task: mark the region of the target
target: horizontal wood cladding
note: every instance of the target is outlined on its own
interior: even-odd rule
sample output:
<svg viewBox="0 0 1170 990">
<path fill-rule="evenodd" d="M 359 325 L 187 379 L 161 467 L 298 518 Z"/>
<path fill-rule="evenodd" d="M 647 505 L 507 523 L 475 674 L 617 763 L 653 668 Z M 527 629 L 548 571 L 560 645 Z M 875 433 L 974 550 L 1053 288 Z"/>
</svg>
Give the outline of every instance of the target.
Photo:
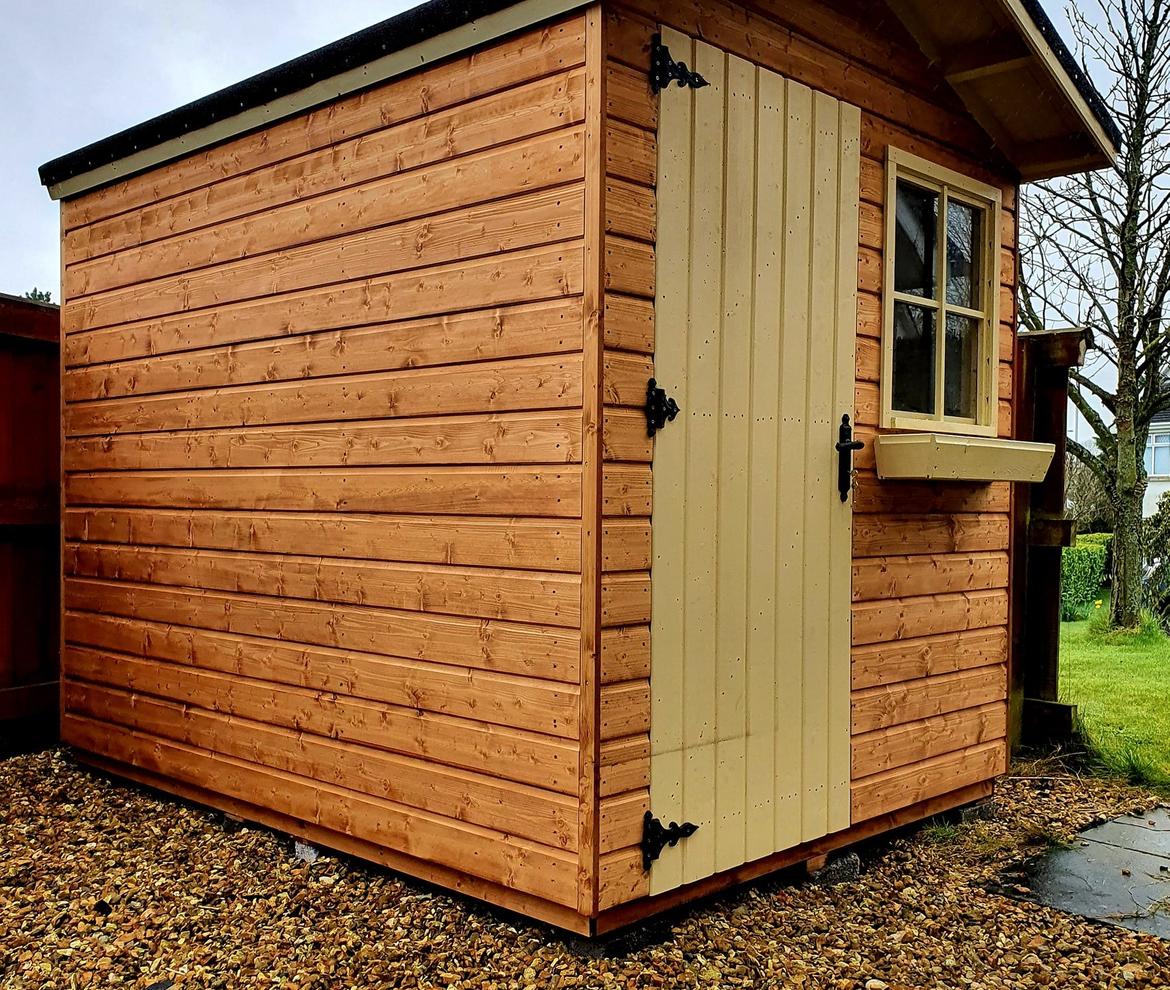
<svg viewBox="0 0 1170 990">
<path fill-rule="evenodd" d="M 253 802 L 262 794 L 266 804 L 278 807 L 294 817 L 346 835 L 354 835 L 424 860 L 467 869 L 469 862 L 475 865 L 474 874 L 490 880 L 518 885 L 521 877 L 526 891 L 556 903 L 569 904 L 567 890 L 575 898 L 576 857 L 565 851 L 380 799 L 303 776 L 274 770 L 252 762 L 162 739 L 121 726 L 98 721 L 70 712 L 63 719 L 64 733 L 71 743 L 89 752 L 244 801 Z"/>
<path fill-rule="evenodd" d="M 577 573 L 580 568 L 580 527 L 579 522 L 515 518 L 396 516 L 381 514 L 288 512 L 282 513 L 93 508 L 67 510 L 63 523 L 67 541 L 281 554 L 313 554 L 318 556 L 468 566 L 502 567 Z M 648 554 L 648 527 L 616 520 L 610 529 L 620 530 L 613 542 L 614 570 L 624 570 Z"/>
<path fill-rule="evenodd" d="M 577 911 L 583 829 L 583 480 L 587 462 L 584 402 L 587 81 L 584 16 L 547 24 L 63 204 L 65 372 L 65 739 L 97 758 L 191 789 L 221 796 Z M 614 512 L 607 568 L 614 590 L 648 561 L 648 482 L 618 475 L 605 491 Z M 611 735 L 638 731 L 637 660 L 605 699 Z M 649 460 L 629 424 L 616 420 L 604 443 L 616 454 Z M 635 755 L 618 750 L 614 774 L 632 778 Z"/>
<path fill-rule="evenodd" d="M 62 204 L 62 224 L 69 231 L 186 191 L 206 188 L 208 198 L 215 183 L 279 162 L 294 162 L 300 154 L 325 148 L 414 119 L 429 120 L 438 112 L 494 92 L 511 90 L 530 81 L 584 64 L 585 50 L 583 18 L 573 16 L 551 25 L 543 25 L 441 64 L 325 106 L 268 128 L 261 142 L 250 134 Z"/>
</svg>

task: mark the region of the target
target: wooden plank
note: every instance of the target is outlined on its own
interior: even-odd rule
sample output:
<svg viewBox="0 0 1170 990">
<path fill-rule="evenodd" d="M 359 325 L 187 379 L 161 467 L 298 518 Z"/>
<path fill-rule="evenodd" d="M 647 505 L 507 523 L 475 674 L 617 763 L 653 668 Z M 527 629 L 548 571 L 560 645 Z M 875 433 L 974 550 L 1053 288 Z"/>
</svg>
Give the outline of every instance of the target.
<svg viewBox="0 0 1170 990">
<path fill-rule="evenodd" d="M 647 571 L 604 574 L 601 586 L 601 623 L 604 628 L 648 623 L 650 619 L 651 605 L 650 576 Z"/>
<path fill-rule="evenodd" d="M 338 511 L 503 516 L 523 515 L 569 518 L 580 518 L 580 470 L 572 465 L 555 469 L 463 468 L 459 467 L 272 470 L 133 471 L 68 475 L 65 486 L 67 502 L 73 506 L 95 505 L 152 508 L 183 508 L 261 510 Z M 612 495 L 616 508 L 631 508 L 637 492 L 649 487 L 632 478 Z"/>
<path fill-rule="evenodd" d="M 902 640 L 894 643 L 881 643 L 855 648 L 852 655 L 852 687 L 857 690 L 1006 662 L 1007 658 L 1007 627 L 987 629 Z"/>
<path fill-rule="evenodd" d="M 605 284 L 607 290 L 653 300 L 655 293 L 655 254 L 653 246 L 615 235 L 607 235 L 605 239 Z"/>
<path fill-rule="evenodd" d="M 601 679 L 604 684 L 650 678 L 650 628 L 645 625 L 604 629 L 601 639 Z"/>
<path fill-rule="evenodd" d="M 438 315 L 424 319 L 331 331 L 129 360 L 120 363 L 68 369 L 65 376 L 65 395 L 68 402 L 286 380 L 307 379 L 570 352 L 581 348 L 581 301 L 576 297 L 520 306 Z"/>
<path fill-rule="evenodd" d="M 636 849 L 622 849 L 601 856 L 599 867 L 599 910 L 605 910 L 645 898 L 650 892 L 650 878 L 643 869 L 641 851 Z"/>
<path fill-rule="evenodd" d="M 1004 738 L 1007 731 L 1007 706 L 999 702 L 917 721 L 890 729 L 880 730 L 853 738 L 852 771 L 854 780 L 921 762 L 931 758 Z"/>
<path fill-rule="evenodd" d="M 566 850 L 576 848 L 577 810 L 575 799 L 534 788 L 381 751 L 375 748 L 319 736 L 298 727 L 295 731 L 256 720 L 135 693 L 70 682 L 65 687 L 66 711 L 333 785 L 453 819 L 461 820 Z"/>
<path fill-rule="evenodd" d="M 603 855 L 620 849 L 638 846 L 641 840 L 644 814 L 651 809 L 648 791 L 643 790 L 609 797 L 602 800 L 600 806 L 600 822 L 601 832 L 600 850 Z"/>
<path fill-rule="evenodd" d="M 67 684 L 81 680 L 133 693 L 136 698 L 148 696 L 334 739 L 343 743 L 372 747 L 425 761 L 438 772 L 440 759 L 445 765 L 572 795 L 576 787 L 566 779 L 568 767 L 576 770 L 575 748 L 567 741 L 464 719 L 422 713 L 416 709 L 294 689 L 290 687 L 160 663 L 131 656 L 70 646 L 65 652 Z M 225 740 L 233 735 L 248 738 L 248 731 L 224 732 Z"/>
<path fill-rule="evenodd" d="M 62 227 L 67 230 L 124 212 L 231 175 L 249 171 L 419 117 L 424 117 L 491 93 L 581 65 L 584 60 L 584 21 L 575 15 L 551 25 L 542 25 L 504 40 L 427 68 L 426 73 L 413 73 L 269 127 L 260 134 L 250 134 L 62 203 Z"/>
<path fill-rule="evenodd" d="M 1009 543 L 1008 520 L 1007 515 L 953 514 L 944 516 L 899 514 L 859 516 L 854 522 L 853 543 L 853 558 L 873 557 L 899 553 L 941 553 L 1007 550 Z"/>
<path fill-rule="evenodd" d="M 844 604 L 850 597 L 849 569 L 852 555 L 852 507 L 848 500 L 829 496 L 830 530 L 828 569 L 829 601 L 827 621 L 829 632 L 827 669 L 828 697 L 827 815 L 825 833 L 838 832 L 851 824 L 849 781 L 850 775 L 850 666 L 851 617 Z M 835 402 L 828 413 L 828 435 L 855 389 L 857 286 L 853 273 L 853 244 L 858 241 L 860 166 L 860 111 L 854 106 L 839 104 L 837 189 L 836 286 L 834 377 Z M 838 466 L 826 445 L 820 484 L 831 493 L 831 479 Z"/>
<path fill-rule="evenodd" d="M 345 651 L 97 614 L 68 611 L 63 618 L 67 643 L 144 657 L 341 696 L 372 701 L 567 738 L 576 738 L 579 694 L 573 685 L 416 660 L 408 660 L 355 651 Z"/>
<path fill-rule="evenodd" d="M 747 628 L 745 606 L 747 600 L 750 431 L 754 287 L 759 275 L 755 269 L 757 82 L 755 67 L 739 58 L 726 58 L 725 137 L 722 214 L 723 237 L 718 371 L 716 523 L 717 560 L 712 590 L 715 598 L 715 676 L 718 687 L 714 705 L 714 871 L 741 864 L 746 859 L 747 803 L 746 743 L 747 727 Z"/>
<path fill-rule="evenodd" d="M 428 215 L 372 230 L 290 247 L 271 257 L 261 255 L 152 281 L 149 294 L 134 285 L 66 302 L 62 309 L 62 328 L 66 334 L 298 291 L 326 285 L 450 263 L 456 260 L 529 248 L 582 236 L 583 195 L 578 184 Z M 560 150 L 561 170 L 581 158 L 580 139 Z M 517 165 L 520 185 L 530 165 Z M 452 177 L 454 187 L 461 190 L 462 181 Z"/>
<path fill-rule="evenodd" d="M 774 620 L 776 644 L 786 644 L 776 652 L 775 683 L 786 687 L 775 695 L 775 808 L 773 849 L 783 849 L 800 843 L 802 835 L 802 801 L 805 731 L 803 710 L 788 700 L 804 698 L 804 623 L 798 618 L 803 614 L 806 543 L 805 518 L 805 420 L 809 387 L 808 370 L 811 216 L 809 200 L 812 184 L 812 93 L 805 87 L 789 81 L 786 85 L 787 114 L 785 128 L 784 242 L 782 252 L 783 305 L 781 337 L 779 496 L 775 507 L 779 537 L 779 563 Z"/>
<path fill-rule="evenodd" d="M 653 134 L 619 121 L 609 121 L 607 125 L 606 142 L 606 174 L 648 187 L 655 187 L 657 179 L 656 146 Z"/>
<path fill-rule="evenodd" d="M 606 183 L 606 209 L 605 226 L 606 232 L 653 244 L 656 239 L 656 209 L 654 190 L 615 178 L 607 178 Z"/>
<path fill-rule="evenodd" d="M 603 353 L 605 302 L 605 230 L 606 203 L 605 170 L 608 86 L 606 58 L 605 23 L 599 3 L 585 11 L 588 84 L 586 162 L 587 221 L 584 234 L 583 395 L 581 413 L 583 444 L 582 489 L 580 692 L 582 707 L 578 742 L 580 774 L 578 784 L 580 815 L 577 904 L 579 914 L 591 916 L 597 911 L 601 833 L 600 810 L 600 751 L 603 735 L 600 675 L 601 631 L 605 601 L 603 581 L 602 548 L 605 411 L 603 389 Z"/>
<path fill-rule="evenodd" d="M 648 434 L 644 409 L 636 409 L 607 406 L 605 411 L 603 433 L 603 458 L 609 462 L 629 462 L 650 463 L 653 455 L 653 441 Z"/>
<path fill-rule="evenodd" d="M 602 568 L 604 572 L 633 571 L 649 572 L 651 558 L 651 528 L 648 521 L 637 519 L 624 520 L 608 519 L 602 526 Z"/>
<path fill-rule="evenodd" d="M 1009 562 L 1007 551 L 961 553 L 943 554 L 875 557 L 854 561 L 852 571 L 852 601 L 902 598 L 924 595 L 1008 588 Z"/>
<path fill-rule="evenodd" d="M 583 121 L 584 117 L 584 71 L 576 70 L 542 79 L 346 141 L 254 171 L 229 176 L 215 183 L 65 234 L 62 251 L 68 261 L 67 278 L 74 279 L 65 296 L 86 291 L 80 271 L 95 271 L 99 266 L 78 264 L 85 259 L 138 247 L 155 240 L 169 239 L 262 210 L 275 219 L 277 208 L 291 201 L 301 202 L 348 187 L 409 172 Z M 100 265 L 102 278 L 109 280 L 113 265 Z M 156 267 L 151 278 L 163 273 Z"/>
<path fill-rule="evenodd" d="M 652 502 L 652 480 L 649 466 L 620 464 L 610 464 L 603 474 L 602 508 L 604 516 L 630 516 L 647 517 L 651 514 Z"/>
<path fill-rule="evenodd" d="M 758 100 L 756 112 L 754 270 L 755 281 L 751 331 L 750 420 L 749 432 L 751 480 L 748 490 L 747 527 L 751 537 L 748 546 L 746 611 L 747 616 L 745 769 L 746 773 L 745 857 L 750 861 L 774 852 L 775 820 L 774 794 L 776 747 L 776 625 L 774 615 L 776 593 L 779 531 L 776 513 L 779 488 L 778 463 L 780 429 L 779 414 L 781 326 L 781 254 L 784 234 L 783 187 L 770 168 L 760 168 L 760 162 L 784 162 L 786 114 L 785 83 L 776 73 L 757 73 Z"/>
<path fill-rule="evenodd" d="M 66 366 L 123 360 L 150 355 L 317 332 L 332 329 L 410 319 L 578 295 L 581 290 L 581 246 L 560 244 L 532 250 L 461 261 L 432 269 L 387 275 L 247 301 L 69 336 L 63 343 Z"/>
<path fill-rule="evenodd" d="M 650 688 L 646 681 L 641 680 L 605 685 L 600 690 L 600 736 L 604 741 L 647 732 L 650 726 Z"/>
<path fill-rule="evenodd" d="M 304 553 L 335 557 L 573 572 L 580 570 L 579 523 L 568 521 L 377 515 L 354 513 L 267 513 L 69 508 L 64 514 L 64 532 L 67 540 L 202 549 L 241 550 L 275 554 Z M 649 539 L 648 525 L 630 522 L 613 544 L 614 561 L 624 564 L 637 560 L 641 538 Z"/>
<path fill-rule="evenodd" d="M 376 842 L 426 860 L 459 867 L 478 876 L 511 884 L 561 904 L 571 904 L 575 893 L 576 856 L 552 848 L 357 794 L 334 786 L 275 771 L 69 714 L 63 724 L 64 737 L 73 745 L 116 760 L 138 766 L 245 801 L 261 794 L 295 817 Z"/>
<path fill-rule="evenodd" d="M 695 41 L 693 67 L 711 84 L 694 92 L 690 246 L 690 327 L 686 338 L 687 400 L 682 415 L 687 417 L 685 472 L 686 509 L 683 536 L 686 575 L 693 577 L 682 586 L 686 625 L 681 659 L 683 768 L 680 819 L 699 825 L 699 831 L 680 846 L 683 882 L 690 882 L 715 873 L 717 832 L 716 773 L 717 714 L 714 702 L 720 689 L 717 677 L 717 608 L 713 589 L 718 567 L 718 492 L 721 337 L 725 168 L 726 55 L 706 43 Z M 662 645 L 655 628 L 652 643 L 656 658 Z M 657 893 L 663 889 L 653 870 L 650 888 Z M 674 567 L 683 566 L 678 556 L 670 558 Z M 659 805 L 656 791 L 652 793 L 656 809 Z M 664 489 L 659 504 L 670 496 Z M 668 485 L 678 477 L 662 479 Z"/>
<path fill-rule="evenodd" d="M 66 575 L 263 595 L 277 588 L 282 597 L 480 618 L 489 618 L 575 628 L 580 626 L 580 577 L 576 575 L 425 564 L 409 564 L 300 555 L 242 553 L 86 543 L 66 543 L 63 564 Z"/>
<path fill-rule="evenodd" d="M 606 350 L 604 355 L 603 380 L 606 403 L 613 405 L 645 410 L 648 379 L 655 376 L 655 365 L 649 356 L 621 351 Z M 646 420 L 644 414 L 641 422 L 645 432 Z M 664 378 L 664 384 L 669 385 L 669 380 Z"/>
<path fill-rule="evenodd" d="M 581 357 L 575 354 L 451 366 L 192 391 L 165 395 L 109 399 L 67 405 L 64 425 L 69 436 L 320 422 L 544 409 L 579 407 L 581 400 Z"/>
<path fill-rule="evenodd" d="M 1003 741 L 995 741 L 955 753 L 937 757 L 919 764 L 870 777 L 853 786 L 852 793 L 853 822 L 857 823 L 960 788 L 991 779 L 1005 772 L 1007 764 L 1007 748 Z"/>
<path fill-rule="evenodd" d="M 989 667 L 960 671 L 854 692 L 852 702 L 852 728 L 855 735 L 963 709 L 994 703 L 1005 703 L 1007 686 L 1005 664 L 997 664 Z"/>
<path fill-rule="evenodd" d="M 143 434 L 101 434 L 66 439 L 65 470 L 71 472 L 159 469 L 365 467 L 579 463 L 581 459 L 581 427 L 579 415 L 572 409 L 561 412 L 512 413 L 267 426 L 245 428 L 172 430 Z M 636 456 L 641 442 L 618 422 L 610 437 L 616 451 Z M 629 456 L 621 459 L 643 460 L 648 458 Z"/>
<path fill-rule="evenodd" d="M 652 355 L 654 348 L 655 307 L 650 301 L 608 292 L 606 296 L 605 344 L 606 348 L 617 348 Z"/>
<path fill-rule="evenodd" d="M 684 483 L 691 420 L 687 354 L 690 344 L 690 291 L 662 291 L 651 311 L 643 349 L 654 350 L 654 320 L 672 327 L 655 351 L 655 375 L 664 382 L 682 410 L 670 429 L 655 435 L 653 484 L 674 490 L 661 499 L 652 526 L 652 625 L 645 635 L 646 664 L 651 670 L 650 769 L 651 798 L 656 814 L 681 823 L 683 819 L 683 754 L 684 631 L 687 627 L 686 568 L 682 566 L 687 512 L 687 489 Z M 691 284 L 691 211 L 693 180 L 694 100 L 663 100 L 657 149 L 659 166 L 657 284 L 660 288 Z M 662 858 L 655 865 L 645 889 L 664 890 L 683 884 L 682 855 Z M 679 59 L 693 64 L 693 41 L 666 30 L 663 37 Z"/>
<path fill-rule="evenodd" d="M 853 645 L 861 645 L 1007 624 L 1007 591 L 995 590 L 953 594 L 942 594 L 903 599 L 854 603 L 853 608 Z"/>
<path fill-rule="evenodd" d="M 97 581 L 70 578 L 65 581 L 65 604 L 70 609 L 340 649 L 375 653 L 573 683 L 578 678 L 579 638 L 575 631 L 490 621 L 486 622 L 407 612 L 190 589 Z"/>
<path fill-rule="evenodd" d="M 648 84 L 646 73 L 632 69 L 609 60 L 606 65 L 606 90 L 605 111 L 608 118 L 622 121 L 649 131 L 655 131 L 658 126 L 658 106 Z"/>
<path fill-rule="evenodd" d="M 943 513 L 966 514 L 1004 514 L 1008 512 L 1010 501 L 1010 485 L 1003 483 L 949 483 L 944 486 L 927 482 L 895 481 L 881 481 L 871 472 L 859 470 L 855 479 L 853 502 L 855 513 L 897 514 L 902 513 L 929 514 Z"/>
</svg>

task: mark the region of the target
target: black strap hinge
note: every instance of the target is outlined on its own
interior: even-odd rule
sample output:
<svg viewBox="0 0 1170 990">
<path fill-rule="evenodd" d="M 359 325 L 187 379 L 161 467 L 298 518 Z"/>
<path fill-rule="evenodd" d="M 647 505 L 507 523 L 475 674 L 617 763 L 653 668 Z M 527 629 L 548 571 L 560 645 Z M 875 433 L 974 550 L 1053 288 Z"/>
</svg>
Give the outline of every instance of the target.
<svg viewBox="0 0 1170 990">
<path fill-rule="evenodd" d="M 689 822 L 681 824 L 672 821 L 669 826 L 665 826 L 648 810 L 644 815 L 641 845 L 644 872 L 648 871 L 652 863 L 657 860 L 666 846 L 674 847 L 682 839 L 691 836 L 698 830 L 698 826 Z"/>
<path fill-rule="evenodd" d="M 675 61 L 667 46 L 663 44 L 660 34 L 655 34 L 651 41 L 651 53 L 650 80 L 652 91 L 656 94 L 665 89 L 673 82 L 677 82 L 680 87 L 697 89 L 709 85 L 702 75 L 690 69 L 685 63 Z"/>
</svg>

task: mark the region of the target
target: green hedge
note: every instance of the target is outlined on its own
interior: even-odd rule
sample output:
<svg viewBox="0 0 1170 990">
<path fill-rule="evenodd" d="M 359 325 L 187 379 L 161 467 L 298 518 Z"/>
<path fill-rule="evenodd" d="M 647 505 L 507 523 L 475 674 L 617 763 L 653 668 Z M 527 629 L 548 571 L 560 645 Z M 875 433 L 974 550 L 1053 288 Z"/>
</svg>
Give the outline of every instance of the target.
<svg viewBox="0 0 1170 990">
<path fill-rule="evenodd" d="M 1076 542 L 1080 544 L 1096 545 L 1104 546 L 1106 554 L 1104 579 L 1102 583 L 1107 586 L 1111 583 L 1112 565 L 1112 551 L 1113 533 L 1099 532 L 1078 535 Z"/>
<path fill-rule="evenodd" d="M 1067 622 L 1085 618 L 1097 599 L 1105 577 L 1107 550 L 1106 546 L 1094 541 L 1085 542 L 1083 538 L 1078 538 L 1076 545 L 1064 549 L 1062 555 L 1061 606 L 1062 619 Z"/>
</svg>

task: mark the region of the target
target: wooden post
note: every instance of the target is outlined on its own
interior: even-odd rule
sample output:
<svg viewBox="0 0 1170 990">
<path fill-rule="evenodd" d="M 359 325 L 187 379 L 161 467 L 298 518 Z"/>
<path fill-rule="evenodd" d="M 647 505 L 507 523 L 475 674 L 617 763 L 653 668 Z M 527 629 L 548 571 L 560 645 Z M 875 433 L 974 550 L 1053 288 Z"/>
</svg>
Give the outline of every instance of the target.
<svg viewBox="0 0 1170 990">
<path fill-rule="evenodd" d="M 1018 438 L 1055 444 L 1056 452 L 1044 481 L 1017 489 L 1013 530 L 1016 564 L 1013 598 L 1011 736 L 1014 744 L 1066 740 L 1072 735 L 1076 707 L 1059 702 L 1059 663 L 1061 552 L 1075 537 L 1075 522 L 1065 516 L 1066 482 L 1066 450 L 1069 368 L 1082 366 L 1086 350 L 1086 333 L 1080 329 L 1022 333 L 1017 337 Z"/>
</svg>

